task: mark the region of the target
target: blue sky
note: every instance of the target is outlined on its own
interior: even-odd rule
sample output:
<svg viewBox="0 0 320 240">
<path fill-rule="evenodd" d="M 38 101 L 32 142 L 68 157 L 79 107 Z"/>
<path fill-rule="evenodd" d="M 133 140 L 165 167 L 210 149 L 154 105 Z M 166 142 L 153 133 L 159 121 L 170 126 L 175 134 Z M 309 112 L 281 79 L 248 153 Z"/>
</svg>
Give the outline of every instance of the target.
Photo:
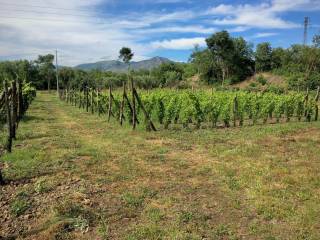
<svg viewBox="0 0 320 240">
<path fill-rule="evenodd" d="M 201 0 L 91 0 L 0 0 L 0 60 L 21 58 L 34 59 L 39 54 L 51 53 L 57 48 L 59 52 L 60 64 L 73 66 L 79 63 L 115 59 L 117 58 L 119 49 L 123 46 L 131 47 L 135 53 L 135 61 L 157 56 L 167 57 L 177 61 L 187 61 L 195 44 L 205 47 L 205 38 L 220 30 L 228 30 L 232 36 L 242 36 L 248 41 L 255 45 L 261 42 L 270 41 L 274 47 L 288 47 L 292 44 L 303 42 L 303 21 L 305 16 L 309 16 L 311 21 L 309 29 L 309 44 L 313 35 L 320 32 L 320 0 L 263 0 L 259 1 Z"/>
</svg>

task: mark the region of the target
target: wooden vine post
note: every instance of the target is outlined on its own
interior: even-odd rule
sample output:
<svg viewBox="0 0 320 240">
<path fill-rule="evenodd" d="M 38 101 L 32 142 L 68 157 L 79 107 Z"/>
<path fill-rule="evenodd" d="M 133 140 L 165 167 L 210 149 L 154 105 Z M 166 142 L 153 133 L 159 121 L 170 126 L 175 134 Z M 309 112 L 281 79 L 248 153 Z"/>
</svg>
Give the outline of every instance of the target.
<svg viewBox="0 0 320 240">
<path fill-rule="evenodd" d="M 19 78 L 18 80 L 18 106 L 17 105 L 18 109 L 18 119 L 20 120 L 22 117 L 24 109 L 23 97 L 22 88 L 22 82 Z"/>
<path fill-rule="evenodd" d="M 96 93 L 97 99 L 97 108 L 98 116 L 100 116 L 100 92 L 99 87 Z"/>
<path fill-rule="evenodd" d="M 86 92 L 86 112 L 89 112 L 89 87 L 88 89 L 87 85 L 85 89 L 87 90 L 85 90 Z"/>
<path fill-rule="evenodd" d="M 120 125 L 123 125 L 123 121 L 124 109 L 125 100 L 126 92 L 126 87 L 124 82 L 123 85 L 123 93 L 120 109 Z"/>
<path fill-rule="evenodd" d="M 73 91 L 74 105 L 75 106 L 77 106 L 77 92 L 75 88 Z"/>
<path fill-rule="evenodd" d="M 133 78 L 131 76 L 130 78 L 131 82 L 132 98 L 132 126 L 134 131 L 136 127 L 136 109 L 135 96 L 134 91 L 135 91 Z"/>
<path fill-rule="evenodd" d="M 112 88 L 110 84 L 109 89 L 109 94 L 108 109 L 108 121 L 109 123 L 112 113 L 112 102 L 113 98 L 112 93 Z"/>
<path fill-rule="evenodd" d="M 91 113 L 94 114 L 94 91 L 95 90 L 91 89 L 90 100 Z"/>
<path fill-rule="evenodd" d="M 239 106 L 238 102 L 238 98 L 236 95 L 233 101 L 233 126 L 236 127 L 236 122 L 238 118 L 238 104 Z"/>
<path fill-rule="evenodd" d="M 5 106 L 6 113 L 7 125 L 8 132 L 7 137 L 6 150 L 10 153 L 11 153 L 12 147 L 12 123 L 11 112 L 9 100 L 9 96 L 8 85 L 5 79 L 4 81 L 4 88 Z"/>
<path fill-rule="evenodd" d="M 81 108 L 82 104 L 82 100 L 81 89 L 79 89 L 79 94 L 78 92 L 79 96 L 79 106 L 78 104 L 79 110 Z"/>
<path fill-rule="evenodd" d="M 15 140 L 16 136 L 17 122 L 18 122 L 17 113 L 17 100 L 17 86 L 16 81 L 15 79 L 12 83 L 12 93 L 11 97 L 12 101 L 12 136 Z"/>
<path fill-rule="evenodd" d="M 307 88 L 307 90 L 306 94 L 304 98 L 304 115 L 306 118 L 307 114 L 307 107 L 309 99 L 309 88 Z"/>
<path fill-rule="evenodd" d="M 317 89 L 317 93 L 315 97 L 315 115 L 314 120 L 317 121 L 318 121 L 319 109 L 318 103 L 320 95 L 320 86 L 318 86 Z"/>
</svg>

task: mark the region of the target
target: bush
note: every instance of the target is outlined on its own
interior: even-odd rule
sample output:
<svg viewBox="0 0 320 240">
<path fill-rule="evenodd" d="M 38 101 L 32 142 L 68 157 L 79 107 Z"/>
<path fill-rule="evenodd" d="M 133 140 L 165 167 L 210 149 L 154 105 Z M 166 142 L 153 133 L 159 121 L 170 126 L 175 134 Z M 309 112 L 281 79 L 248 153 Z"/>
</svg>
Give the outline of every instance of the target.
<svg viewBox="0 0 320 240">
<path fill-rule="evenodd" d="M 267 87 L 266 92 L 269 92 L 277 94 L 281 94 L 285 93 L 285 89 L 282 87 L 280 87 L 275 85 L 271 85 Z"/>
<path fill-rule="evenodd" d="M 256 79 L 257 82 L 264 86 L 267 82 L 267 78 L 266 80 L 262 75 L 259 75 Z"/>
</svg>

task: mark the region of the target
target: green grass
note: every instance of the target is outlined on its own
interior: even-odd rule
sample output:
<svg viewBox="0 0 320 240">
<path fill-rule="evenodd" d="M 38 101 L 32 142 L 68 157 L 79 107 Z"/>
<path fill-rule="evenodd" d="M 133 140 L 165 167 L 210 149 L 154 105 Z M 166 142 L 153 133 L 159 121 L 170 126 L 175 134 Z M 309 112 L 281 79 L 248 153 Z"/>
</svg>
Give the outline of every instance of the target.
<svg viewBox="0 0 320 240">
<path fill-rule="evenodd" d="M 290 123 L 227 129 L 205 129 L 194 131 L 181 130 L 150 133 L 143 131 L 144 127 L 140 126 L 135 132 L 128 126 L 121 128 L 115 120 L 107 124 L 106 116 L 94 116 L 58 100 L 55 96 L 40 92 L 29 110 L 25 119 L 20 124 L 13 153 L 1 157 L 9 166 L 4 172 L 4 178 L 18 182 L 28 179 L 27 183 L 20 187 L 23 191 L 12 198 L 3 206 L 13 212 L 8 222 L 18 222 L 17 215 L 22 216 L 27 212 L 39 211 L 39 217 L 21 223 L 24 227 L 39 228 L 43 230 L 32 234 L 32 239 L 43 239 L 61 234 L 74 239 L 272 239 L 319 239 L 320 217 L 320 160 L 320 123 Z M 54 227 L 57 220 L 73 218 L 71 231 L 62 234 L 63 228 Z M 7 185 L 0 194 L 9 196 L 12 189 Z M 0 229 L 0 235 L 8 235 L 8 231 L 6 227 Z"/>
</svg>

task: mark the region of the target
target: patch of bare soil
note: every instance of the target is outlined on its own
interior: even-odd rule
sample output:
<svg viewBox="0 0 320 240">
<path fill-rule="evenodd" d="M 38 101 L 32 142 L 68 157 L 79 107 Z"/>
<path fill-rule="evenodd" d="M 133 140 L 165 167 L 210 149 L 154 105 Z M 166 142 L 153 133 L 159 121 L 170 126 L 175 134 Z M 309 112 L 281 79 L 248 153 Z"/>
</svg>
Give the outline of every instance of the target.
<svg viewBox="0 0 320 240">
<path fill-rule="evenodd" d="M 236 84 L 232 85 L 232 87 L 236 88 L 243 89 L 247 88 L 251 83 L 257 83 L 257 78 L 258 76 L 262 76 L 266 79 L 268 84 L 274 85 L 280 87 L 286 87 L 286 83 L 283 77 L 275 75 L 271 73 L 260 73 L 251 77 L 246 80 Z M 266 87 L 264 86 L 263 86 L 264 88 Z"/>
</svg>

